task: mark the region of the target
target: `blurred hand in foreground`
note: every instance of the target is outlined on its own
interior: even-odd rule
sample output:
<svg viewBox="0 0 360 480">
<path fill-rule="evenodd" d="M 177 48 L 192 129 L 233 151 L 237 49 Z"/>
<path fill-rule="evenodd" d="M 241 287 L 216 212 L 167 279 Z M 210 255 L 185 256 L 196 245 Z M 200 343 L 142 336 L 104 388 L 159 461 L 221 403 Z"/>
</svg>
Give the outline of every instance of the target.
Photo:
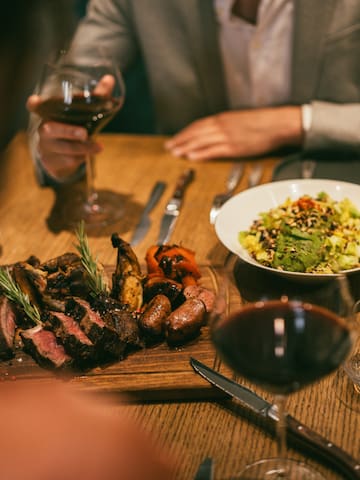
<svg viewBox="0 0 360 480">
<path fill-rule="evenodd" d="M 169 457 L 159 450 L 148 436 L 137 424 L 126 418 L 120 407 L 116 408 L 116 413 L 109 412 L 114 405 L 75 391 L 58 382 L 53 382 L 44 387 L 30 383 L 26 385 L 8 382 L 0 385 L 0 412 L 1 436 L 0 440 L 1 462 L 1 478 L 8 480 L 83 480 L 170 480 L 173 476 Z"/>
</svg>

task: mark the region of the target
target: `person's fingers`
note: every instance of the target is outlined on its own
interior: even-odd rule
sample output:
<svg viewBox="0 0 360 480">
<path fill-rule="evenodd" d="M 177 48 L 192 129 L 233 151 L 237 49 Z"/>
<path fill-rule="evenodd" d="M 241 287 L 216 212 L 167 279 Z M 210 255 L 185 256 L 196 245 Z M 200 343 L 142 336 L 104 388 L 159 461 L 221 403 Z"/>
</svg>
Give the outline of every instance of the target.
<svg viewBox="0 0 360 480">
<path fill-rule="evenodd" d="M 41 97 L 37 95 L 32 95 L 30 96 L 29 96 L 26 102 L 26 108 L 29 110 L 27 111 L 33 112 L 37 106 L 41 103 Z"/>
<path fill-rule="evenodd" d="M 171 150 L 172 154 L 176 156 L 182 156 L 189 157 L 189 155 L 197 151 L 213 147 L 220 144 L 223 144 L 225 140 L 223 135 L 221 131 L 216 131 L 208 135 L 202 135 L 196 136 L 190 139 L 186 142 L 176 147 Z"/>
<path fill-rule="evenodd" d="M 91 141 L 83 141 L 85 142 L 54 138 L 40 137 L 38 149 L 41 155 L 47 155 L 51 153 L 75 156 L 83 156 L 89 154 L 96 154 L 102 151 L 102 147 L 99 143 Z"/>
<path fill-rule="evenodd" d="M 84 164 L 86 160 L 86 156 L 76 156 L 78 157 L 64 155 L 54 154 L 50 154 L 47 156 L 42 158 L 42 164 L 45 171 L 53 177 L 59 179 L 64 179 L 73 175 L 78 169 L 80 165 Z"/>
<path fill-rule="evenodd" d="M 205 136 L 214 134 L 218 129 L 218 127 L 212 117 L 200 120 L 194 122 L 176 134 L 170 139 L 165 143 L 165 147 L 170 150 L 173 150 L 179 147 L 195 138 L 199 136 Z"/>
<path fill-rule="evenodd" d="M 115 84 L 115 78 L 111 75 L 104 75 L 100 80 L 95 89 L 94 88 L 94 93 L 97 95 L 107 97 L 111 96 L 111 94 L 114 88 Z"/>
<path fill-rule="evenodd" d="M 40 137 L 55 138 L 63 139 L 74 140 L 85 142 L 88 138 L 87 130 L 83 127 L 57 122 L 50 121 L 42 124 L 39 128 L 39 133 Z"/>
<path fill-rule="evenodd" d="M 191 151 L 187 155 L 187 159 L 194 161 L 203 161 L 210 160 L 223 157 L 226 158 L 237 156 L 232 150 L 228 144 L 224 143 L 219 143 L 217 144 L 209 145 L 209 146 Z"/>
</svg>

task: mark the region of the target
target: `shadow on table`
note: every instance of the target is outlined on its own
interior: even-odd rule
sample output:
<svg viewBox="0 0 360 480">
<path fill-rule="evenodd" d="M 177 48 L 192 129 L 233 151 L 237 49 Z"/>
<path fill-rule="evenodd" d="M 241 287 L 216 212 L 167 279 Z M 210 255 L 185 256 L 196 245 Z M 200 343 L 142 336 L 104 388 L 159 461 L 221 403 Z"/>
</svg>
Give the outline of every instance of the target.
<svg viewBox="0 0 360 480">
<path fill-rule="evenodd" d="M 62 231 L 69 231 L 74 232 L 77 228 L 79 224 L 70 217 L 74 204 L 81 199 L 85 199 L 85 182 L 79 182 L 78 184 L 66 185 L 54 189 L 55 197 L 54 203 L 46 220 L 49 230 L 56 234 Z M 96 237 L 108 236 L 115 232 L 121 235 L 133 229 L 143 209 L 143 206 L 133 201 L 130 195 L 104 190 L 100 190 L 99 193 L 105 193 L 118 203 L 119 210 L 123 212 L 120 216 L 119 220 L 109 225 L 86 228 L 87 236 Z"/>
<path fill-rule="evenodd" d="M 275 293 L 280 291 L 284 291 L 295 294 L 298 293 L 309 294 L 309 297 L 316 294 L 317 289 L 323 287 L 328 280 L 321 282 L 312 282 L 308 283 L 303 280 L 301 281 L 289 280 L 289 278 L 261 269 L 245 262 L 240 259 L 235 259 L 232 270 L 236 287 L 241 293 L 244 300 L 251 301 L 259 298 L 259 294 L 264 292 L 271 293 Z M 355 302 L 360 298 L 360 272 L 348 273 L 349 284 Z"/>
</svg>

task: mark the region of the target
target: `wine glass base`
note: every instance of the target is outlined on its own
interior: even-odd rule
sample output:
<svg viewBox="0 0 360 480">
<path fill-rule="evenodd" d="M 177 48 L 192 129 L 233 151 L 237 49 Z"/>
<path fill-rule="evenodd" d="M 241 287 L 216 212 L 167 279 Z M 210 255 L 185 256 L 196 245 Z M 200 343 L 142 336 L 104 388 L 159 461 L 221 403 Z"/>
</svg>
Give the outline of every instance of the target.
<svg viewBox="0 0 360 480">
<path fill-rule="evenodd" d="M 318 472 L 299 462 L 292 460 L 276 458 L 271 458 L 258 461 L 245 467 L 237 476 L 232 478 L 232 480 L 325 480 L 325 478 Z"/>
<path fill-rule="evenodd" d="M 346 373 L 342 367 L 339 368 L 334 377 L 333 386 L 336 396 L 341 403 L 348 408 L 356 412 L 360 412 L 360 385 L 355 385 Z"/>
<path fill-rule="evenodd" d="M 83 196 L 79 196 L 72 199 L 71 205 L 61 212 L 65 222 L 69 227 L 76 228 L 82 220 L 84 222 L 87 230 L 107 226 L 115 223 L 122 218 L 124 212 L 123 197 L 117 193 L 105 190 L 101 190 L 96 193 L 93 203 L 89 203 L 85 201 Z"/>
</svg>

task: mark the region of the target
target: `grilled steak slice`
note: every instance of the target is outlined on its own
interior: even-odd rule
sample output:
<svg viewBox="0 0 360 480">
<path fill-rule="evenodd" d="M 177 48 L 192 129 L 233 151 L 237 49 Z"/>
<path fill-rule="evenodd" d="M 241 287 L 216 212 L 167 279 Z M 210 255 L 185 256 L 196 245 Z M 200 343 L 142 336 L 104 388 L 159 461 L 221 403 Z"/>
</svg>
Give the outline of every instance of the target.
<svg viewBox="0 0 360 480">
<path fill-rule="evenodd" d="M 32 356 L 32 357 L 41 367 L 46 368 L 64 369 L 71 366 L 73 362 L 72 358 L 66 353 L 64 347 L 58 343 L 55 334 L 48 330 L 44 329 L 40 324 L 30 329 L 25 330 L 20 333 L 24 346 L 24 351 Z"/>
<path fill-rule="evenodd" d="M 114 326 L 108 324 L 102 319 L 98 313 L 93 310 L 88 302 L 82 299 L 73 297 L 66 302 L 66 310 L 67 314 L 72 316 L 79 324 L 81 328 L 96 347 L 99 360 L 105 360 L 110 357 L 120 358 L 125 351 L 126 345 L 120 338 L 114 327 Z"/>
<path fill-rule="evenodd" d="M 98 296 L 93 302 L 92 307 L 97 311 L 98 311 L 101 317 L 107 325 L 115 329 L 121 341 L 125 343 L 129 347 L 135 347 L 139 346 L 143 343 L 140 338 L 140 332 L 138 322 L 138 314 L 129 309 L 127 304 L 122 304 L 118 301 L 108 296 Z"/>
<path fill-rule="evenodd" d="M 15 336 L 16 326 L 16 312 L 13 306 L 9 300 L 4 296 L 0 296 L 0 360 L 6 360 L 13 357 L 14 355 L 13 349 Z"/>
<path fill-rule="evenodd" d="M 61 312 L 48 312 L 45 317 L 46 318 L 45 325 L 51 329 L 63 345 L 65 349 L 65 351 L 75 359 L 79 365 L 83 366 L 87 364 L 90 366 L 91 360 L 94 360 L 96 352 L 93 343 L 80 327 L 79 323 L 75 321 L 72 317 Z"/>
</svg>

